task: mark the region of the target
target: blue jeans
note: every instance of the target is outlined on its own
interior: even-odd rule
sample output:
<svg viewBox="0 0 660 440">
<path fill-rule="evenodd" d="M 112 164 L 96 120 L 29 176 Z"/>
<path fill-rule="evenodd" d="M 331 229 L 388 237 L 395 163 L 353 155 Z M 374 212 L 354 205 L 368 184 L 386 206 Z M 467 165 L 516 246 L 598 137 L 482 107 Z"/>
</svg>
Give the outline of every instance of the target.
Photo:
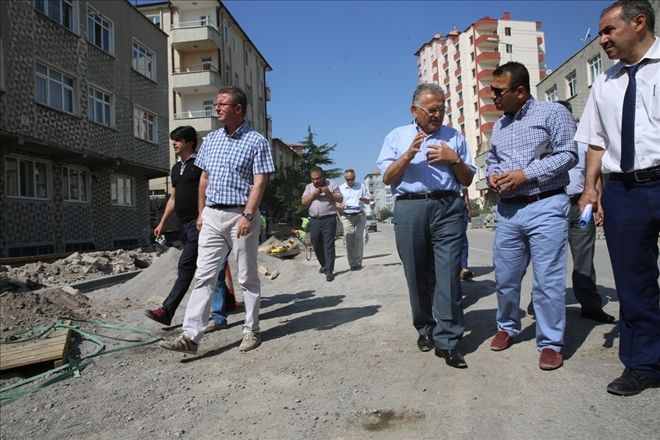
<svg viewBox="0 0 660 440">
<path fill-rule="evenodd" d="M 563 345 L 565 325 L 565 304 L 567 255 L 569 198 L 564 194 L 560 194 L 528 204 L 506 204 L 500 201 L 497 206 L 497 223 L 494 243 L 493 262 L 495 271 L 498 306 L 496 319 L 498 328 L 514 336 L 521 331 L 520 300 L 521 283 L 531 258 L 534 274 L 532 293 L 532 300 L 536 314 L 536 340 L 538 349 L 549 348 L 560 351 Z"/>
<path fill-rule="evenodd" d="M 227 321 L 225 307 L 225 295 L 227 294 L 228 288 L 225 281 L 227 264 L 228 264 L 228 258 L 225 258 L 223 263 L 221 266 L 216 285 L 211 301 L 211 311 L 210 320 L 216 324 L 226 324 Z"/>
</svg>

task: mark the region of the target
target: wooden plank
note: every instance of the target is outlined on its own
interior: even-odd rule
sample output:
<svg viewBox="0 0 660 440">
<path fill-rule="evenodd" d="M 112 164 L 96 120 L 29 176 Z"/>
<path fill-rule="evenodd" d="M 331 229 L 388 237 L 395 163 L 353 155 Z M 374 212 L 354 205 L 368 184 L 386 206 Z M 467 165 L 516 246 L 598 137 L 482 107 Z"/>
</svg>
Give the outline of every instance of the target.
<svg viewBox="0 0 660 440">
<path fill-rule="evenodd" d="M 25 343 L 15 344 L 4 344 L 0 352 L 0 371 L 38 363 L 53 361 L 59 363 L 65 361 L 68 355 L 69 342 L 71 333 L 71 329 L 59 329 L 49 334 L 47 337 Z"/>
</svg>

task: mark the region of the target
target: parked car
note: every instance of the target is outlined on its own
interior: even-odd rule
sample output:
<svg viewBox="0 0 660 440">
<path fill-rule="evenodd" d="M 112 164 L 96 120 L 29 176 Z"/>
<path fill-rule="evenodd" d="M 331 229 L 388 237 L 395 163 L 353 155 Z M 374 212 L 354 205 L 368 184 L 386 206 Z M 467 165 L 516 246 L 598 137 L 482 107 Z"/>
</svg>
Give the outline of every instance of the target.
<svg viewBox="0 0 660 440">
<path fill-rule="evenodd" d="M 377 222 L 373 215 L 366 215 L 366 227 L 368 231 L 372 231 L 377 232 L 378 228 L 377 227 Z"/>
</svg>

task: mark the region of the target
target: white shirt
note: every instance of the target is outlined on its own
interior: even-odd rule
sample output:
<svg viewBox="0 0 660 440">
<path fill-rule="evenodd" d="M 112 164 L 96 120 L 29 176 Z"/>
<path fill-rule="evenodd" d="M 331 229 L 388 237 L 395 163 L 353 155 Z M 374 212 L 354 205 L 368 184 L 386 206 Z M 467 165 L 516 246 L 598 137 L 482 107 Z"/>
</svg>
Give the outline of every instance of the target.
<svg viewBox="0 0 660 440">
<path fill-rule="evenodd" d="M 362 198 L 367 198 L 368 196 L 366 189 L 364 185 L 356 181 L 351 188 L 345 181 L 340 187 L 340 190 L 342 194 L 343 198 L 342 204 L 346 206 L 344 210 L 345 213 L 356 213 L 364 210 L 364 204 L 359 200 Z"/>
<path fill-rule="evenodd" d="M 625 64 L 619 61 L 598 77 L 594 83 L 576 133 L 575 140 L 606 149 L 603 156 L 601 172 L 605 174 L 613 172 L 620 173 L 622 110 L 625 92 L 628 85 L 628 76 L 623 68 Z M 645 60 L 636 73 L 635 139 L 635 155 L 634 170 L 641 170 L 660 165 L 660 38 L 655 37 L 655 42 L 641 60 Z"/>
<path fill-rule="evenodd" d="M 577 143 L 578 157 L 578 164 L 569 171 L 569 183 L 566 188 L 567 195 L 572 196 L 581 194 L 584 189 L 586 154 L 588 147 L 585 143 L 579 142 Z"/>
</svg>

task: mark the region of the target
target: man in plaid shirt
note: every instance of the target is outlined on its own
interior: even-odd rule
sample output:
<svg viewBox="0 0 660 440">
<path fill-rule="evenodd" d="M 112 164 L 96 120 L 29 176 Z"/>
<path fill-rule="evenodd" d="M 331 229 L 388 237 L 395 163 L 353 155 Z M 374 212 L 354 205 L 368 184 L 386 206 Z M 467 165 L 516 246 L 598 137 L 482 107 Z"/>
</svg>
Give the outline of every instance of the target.
<svg viewBox="0 0 660 440">
<path fill-rule="evenodd" d="M 194 288 L 188 303 L 183 324 L 183 333 L 175 339 L 161 342 L 160 346 L 165 349 L 187 353 L 196 353 L 209 319 L 209 307 L 221 264 L 230 251 L 234 253 L 238 270 L 238 280 L 242 290 L 245 306 L 245 321 L 240 351 L 252 350 L 260 345 L 261 337 L 259 331 L 260 283 L 257 265 L 257 252 L 260 222 L 259 206 L 266 186 L 269 174 L 275 171 L 268 141 L 246 123 L 247 99 L 243 91 L 235 87 L 225 87 L 218 92 L 216 107 L 218 119 L 225 126 L 207 134 L 194 164 L 202 169 L 199 191 L 199 216 L 196 224 L 200 231 L 197 266 Z"/>
<path fill-rule="evenodd" d="M 562 350 L 565 325 L 565 290 L 569 201 L 564 189 L 569 181 L 568 170 L 577 163 L 577 150 L 573 140 L 576 128 L 574 119 L 566 108 L 557 103 L 536 101 L 530 94 L 529 73 L 523 64 L 510 62 L 495 68 L 491 92 L 495 105 L 505 113 L 495 124 L 487 164 L 488 186 L 498 195 L 496 231 L 493 254 L 498 304 L 497 319 L 498 332 L 489 345 L 493 351 L 506 350 L 521 330 L 520 303 L 521 282 L 531 257 L 534 271 L 532 299 L 536 313 L 536 345 L 540 353 L 539 365 L 542 370 L 558 369 L 563 363 Z"/>
</svg>

